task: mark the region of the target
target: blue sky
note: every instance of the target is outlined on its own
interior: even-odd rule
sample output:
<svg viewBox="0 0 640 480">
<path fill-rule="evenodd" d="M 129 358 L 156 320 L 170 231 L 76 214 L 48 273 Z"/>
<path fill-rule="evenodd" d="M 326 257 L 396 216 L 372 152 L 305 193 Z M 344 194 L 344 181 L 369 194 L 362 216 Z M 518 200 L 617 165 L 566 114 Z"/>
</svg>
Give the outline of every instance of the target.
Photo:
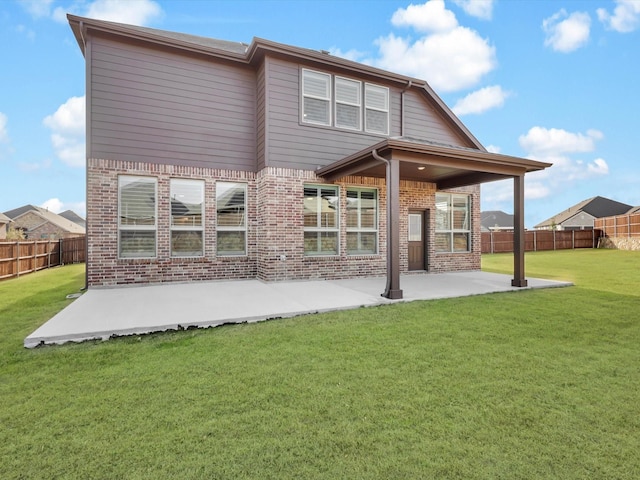
<svg viewBox="0 0 640 480">
<path fill-rule="evenodd" d="M 640 206 L 640 170 L 635 145 L 640 125 L 640 0 L 507 0 L 353 1 L 69 0 L 0 0 L 0 213 L 28 203 L 45 206 L 56 212 L 69 209 L 85 215 L 84 122 L 84 60 L 64 16 L 68 13 L 247 43 L 255 36 L 307 48 L 328 50 L 337 55 L 426 80 L 490 151 L 553 162 L 553 168 L 526 176 L 526 227 L 530 227 L 584 199 L 598 195 Z M 482 187 L 482 209 L 513 212 L 511 181 L 487 184 Z"/>
</svg>

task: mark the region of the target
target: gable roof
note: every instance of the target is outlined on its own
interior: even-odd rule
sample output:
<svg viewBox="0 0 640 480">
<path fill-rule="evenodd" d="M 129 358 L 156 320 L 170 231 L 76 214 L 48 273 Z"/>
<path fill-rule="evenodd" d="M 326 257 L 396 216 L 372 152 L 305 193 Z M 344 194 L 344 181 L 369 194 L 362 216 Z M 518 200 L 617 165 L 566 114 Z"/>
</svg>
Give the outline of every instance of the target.
<svg viewBox="0 0 640 480">
<path fill-rule="evenodd" d="M 5 213 L 19 212 L 11 218 L 15 221 L 18 222 L 21 217 L 29 213 L 33 213 L 39 216 L 43 219 L 43 222 L 49 222 L 54 225 L 69 233 L 81 234 L 85 234 L 86 232 L 85 228 L 55 213 L 43 208 L 30 205 L 26 205 Z"/>
<path fill-rule="evenodd" d="M 330 68 L 347 73 L 356 74 L 376 80 L 394 83 L 404 90 L 413 89 L 421 93 L 424 99 L 440 114 L 444 120 L 464 141 L 468 147 L 486 151 L 484 147 L 440 98 L 425 80 L 410 77 L 331 55 L 329 52 L 303 48 L 254 37 L 249 45 L 239 42 L 233 42 L 174 32 L 94 19 L 67 14 L 68 21 L 81 50 L 85 55 L 85 40 L 89 32 L 99 32 L 154 44 L 160 48 L 175 49 L 240 63 L 257 69 L 266 55 L 280 56 L 295 61 L 301 61 Z"/>
<path fill-rule="evenodd" d="M 85 219 L 81 217 L 73 211 L 71 210 L 67 210 L 65 211 L 60 213 L 59 215 L 64 218 L 83 227 L 86 227 L 86 223 Z"/>
<path fill-rule="evenodd" d="M 595 218 L 599 218 L 623 214 L 628 212 L 632 206 L 606 198 L 606 197 L 597 196 L 582 201 L 536 225 L 535 228 L 550 226 L 554 224 L 560 225 L 581 212 L 587 213 Z"/>
<path fill-rule="evenodd" d="M 2 213 L 0 213 L 0 224 L 7 224 L 13 221 L 12 220 L 12 219 Z"/>
<path fill-rule="evenodd" d="M 514 214 L 508 214 L 502 211 L 482 211 L 481 214 L 481 226 L 482 230 L 488 231 L 496 227 L 503 228 L 513 228 L 514 224 Z"/>
<path fill-rule="evenodd" d="M 30 204 L 28 204 L 8 211 L 5 211 L 4 214 L 11 219 L 14 219 L 19 216 L 29 211 L 35 210 L 39 207 L 36 207 Z"/>
</svg>

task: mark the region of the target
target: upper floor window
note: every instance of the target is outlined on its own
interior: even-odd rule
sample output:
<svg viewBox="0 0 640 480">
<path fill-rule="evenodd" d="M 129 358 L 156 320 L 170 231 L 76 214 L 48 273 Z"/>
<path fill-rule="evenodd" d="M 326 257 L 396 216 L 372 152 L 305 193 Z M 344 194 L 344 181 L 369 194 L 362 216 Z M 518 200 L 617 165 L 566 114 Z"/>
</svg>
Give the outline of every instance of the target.
<svg viewBox="0 0 640 480">
<path fill-rule="evenodd" d="M 361 82 L 339 77 L 335 77 L 335 126 L 337 127 L 357 130 L 361 130 Z"/>
<path fill-rule="evenodd" d="M 302 76 L 303 112 L 303 122 L 323 125 L 331 125 L 331 76 L 327 74 L 304 69 L 302 69 Z"/>
<path fill-rule="evenodd" d="M 171 255 L 175 257 L 192 256 L 204 256 L 203 248 L 204 222 L 204 181 L 200 180 L 180 179 L 170 179 L 171 220 Z"/>
<path fill-rule="evenodd" d="M 143 258 L 156 257 L 157 207 L 157 178 L 121 175 L 118 179 L 118 254 L 120 258 Z"/>
<path fill-rule="evenodd" d="M 365 130 L 368 132 L 387 135 L 389 131 L 389 88 L 369 84 L 365 84 Z"/>
<path fill-rule="evenodd" d="M 318 125 L 333 126 L 339 128 L 384 135 L 389 135 L 389 116 L 390 92 L 388 88 L 355 80 L 306 69 L 302 69 L 302 122 Z"/>
<path fill-rule="evenodd" d="M 459 194 L 438 193 L 436 196 L 436 222 L 435 245 L 437 252 L 469 252 L 471 247 L 471 204 L 469 195 Z"/>
</svg>

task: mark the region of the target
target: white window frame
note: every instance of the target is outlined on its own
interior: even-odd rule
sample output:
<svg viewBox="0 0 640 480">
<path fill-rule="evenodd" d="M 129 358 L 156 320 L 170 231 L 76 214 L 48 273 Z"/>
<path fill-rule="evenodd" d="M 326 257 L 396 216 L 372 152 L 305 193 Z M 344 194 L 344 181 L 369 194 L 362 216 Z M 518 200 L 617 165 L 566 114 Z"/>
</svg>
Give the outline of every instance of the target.
<svg viewBox="0 0 640 480">
<path fill-rule="evenodd" d="M 335 252 L 328 252 L 324 253 L 320 247 L 321 239 L 321 235 L 316 236 L 316 240 L 318 248 L 312 251 L 308 251 L 304 247 L 304 256 L 335 256 L 339 255 L 340 249 L 340 188 L 334 185 L 318 184 L 304 184 L 303 189 L 315 189 L 316 193 L 315 197 L 317 202 L 316 209 L 317 214 L 315 226 L 303 226 L 304 232 L 320 233 L 334 233 L 336 236 L 336 248 Z M 336 199 L 335 227 L 326 227 L 322 226 L 322 189 L 327 190 L 334 190 Z M 306 200 L 303 193 L 303 200 Z"/>
<path fill-rule="evenodd" d="M 448 193 L 437 192 L 436 195 L 436 235 L 449 235 L 449 250 L 437 249 L 435 253 L 467 253 L 471 252 L 472 246 L 472 208 L 471 195 L 466 194 Z M 465 213 L 464 228 L 454 228 L 455 212 L 461 209 L 454 206 L 454 199 L 465 199 L 465 205 L 464 209 Z M 438 204 L 446 199 L 446 205 L 448 228 L 439 228 L 437 218 L 438 214 L 437 210 Z M 467 248 L 463 250 L 455 248 L 455 238 L 456 234 L 463 234 L 467 235 Z M 436 242 L 436 248 L 438 248 L 438 242 Z"/>
<path fill-rule="evenodd" d="M 216 255 L 223 257 L 239 257 L 247 255 L 248 231 L 247 225 L 248 199 L 247 193 L 248 191 L 247 184 L 243 182 L 219 181 L 216 184 Z M 244 193 L 244 213 L 242 217 L 242 225 L 232 226 L 219 224 L 219 218 L 220 218 L 218 205 L 220 189 L 219 188 L 220 185 L 231 185 L 242 186 Z M 230 253 L 220 252 L 219 232 L 244 232 L 244 245 L 243 252 L 236 252 Z"/>
<path fill-rule="evenodd" d="M 379 197 L 378 190 L 369 188 L 359 187 L 347 187 L 346 192 L 347 203 L 349 200 L 349 192 L 356 192 L 358 204 L 357 211 L 357 227 L 349 227 L 348 222 L 346 228 L 347 235 L 350 233 L 356 233 L 359 238 L 361 233 L 375 233 L 376 242 L 375 243 L 375 249 L 373 252 L 351 251 L 348 248 L 348 241 L 347 244 L 347 255 L 357 256 L 370 255 L 377 255 L 379 251 Z M 372 193 L 374 194 L 375 207 L 375 223 L 374 227 L 362 227 L 362 209 L 361 196 L 363 192 Z M 348 214 L 349 209 L 347 205 L 346 213 Z"/>
<path fill-rule="evenodd" d="M 364 112 L 364 132 L 385 135 L 389 135 L 389 128 L 390 114 L 389 116 L 390 93 L 389 88 L 368 83 L 365 83 L 364 92 L 364 101 L 365 105 Z M 385 131 L 381 131 L 370 128 L 367 122 L 367 111 L 385 112 L 386 116 L 386 120 Z M 367 90 L 374 91 L 384 92 L 385 100 L 385 104 L 384 108 L 372 105 L 367 100 Z"/>
<path fill-rule="evenodd" d="M 358 131 L 362 131 L 362 82 L 344 77 L 336 76 L 334 78 L 334 124 L 336 128 Z M 338 121 L 338 110 L 340 105 L 344 105 L 358 108 L 357 122 L 357 126 L 341 125 Z M 346 85 L 350 84 L 357 87 L 357 102 L 350 102 L 346 100 L 339 100 L 339 87 L 342 83 Z"/>
<path fill-rule="evenodd" d="M 170 248 L 171 256 L 180 258 L 189 257 L 200 257 L 204 256 L 204 249 L 205 241 L 204 234 L 205 230 L 204 226 L 205 220 L 205 180 L 172 178 L 170 180 Z M 184 225 L 174 224 L 173 206 L 172 204 L 174 197 L 179 194 L 173 189 L 179 185 L 188 186 L 197 186 L 200 190 L 193 195 L 199 195 L 201 208 L 200 213 L 200 225 Z M 174 252 L 173 235 L 174 232 L 200 232 L 202 241 L 200 253 L 178 254 Z"/>
<path fill-rule="evenodd" d="M 332 77 L 331 75 L 326 73 L 308 69 L 302 69 L 301 102 L 301 116 L 302 122 L 315 125 L 331 126 L 332 122 Z M 307 119 L 305 112 L 305 98 L 308 98 L 316 100 L 325 101 L 328 106 L 328 114 L 326 123 Z M 306 84 L 306 75 L 313 76 L 325 77 L 327 86 L 326 91 L 327 95 L 324 97 L 307 93 L 305 88 Z"/>
<path fill-rule="evenodd" d="M 118 244 L 118 259 L 148 259 L 157 258 L 158 241 L 157 237 L 158 229 L 158 200 L 157 196 L 158 186 L 158 181 L 156 177 L 146 176 L 124 175 L 118 175 L 118 190 L 117 194 L 118 202 L 118 218 L 117 222 L 118 228 L 118 234 L 117 238 Z M 154 190 L 153 197 L 154 204 L 153 221 L 152 225 L 143 224 L 139 225 L 128 225 L 122 223 L 123 214 L 122 195 L 122 189 L 125 181 L 128 183 L 133 183 L 137 181 L 153 183 Z M 122 253 L 123 244 L 121 237 L 123 232 L 154 232 L 154 244 L 153 253 L 149 255 L 127 255 Z"/>
</svg>

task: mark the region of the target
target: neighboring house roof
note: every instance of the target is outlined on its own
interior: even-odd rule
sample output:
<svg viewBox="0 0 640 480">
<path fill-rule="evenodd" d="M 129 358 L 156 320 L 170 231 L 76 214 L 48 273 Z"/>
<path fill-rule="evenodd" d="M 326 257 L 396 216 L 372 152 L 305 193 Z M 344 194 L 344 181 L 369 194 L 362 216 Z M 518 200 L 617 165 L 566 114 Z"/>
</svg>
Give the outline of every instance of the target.
<svg viewBox="0 0 640 480">
<path fill-rule="evenodd" d="M 38 209 L 39 208 L 30 204 L 28 204 L 21 207 L 7 211 L 4 212 L 5 215 L 11 219 L 14 219 L 19 216 L 29 211 L 34 211 Z"/>
<path fill-rule="evenodd" d="M 632 214 L 640 212 L 640 206 L 635 206 L 637 207 L 632 207 L 629 211 L 625 212 L 628 214 Z"/>
<path fill-rule="evenodd" d="M 11 222 L 13 220 L 1 212 L 0 215 L 0 224 L 7 224 Z"/>
<path fill-rule="evenodd" d="M 414 89 L 421 92 L 423 96 L 443 118 L 461 137 L 470 148 L 486 151 L 484 147 L 431 88 L 426 81 L 394 73 L 332 55 L 325 51 L 319 51 L 283 44 L 260 38 L 254 37 L 249 45 L 239 42 L 233 42 L 197 36 L 76 16 L 68 14 L 67 17 L 81 51 L 85 54 L 85 41 L 87 28 L 99 32 L 118 35 L 153 43 L 163 47 L 183 50 L 249 65 L 256 66 L 260 63 L 266 54 L 274 55 L 321 64 L 336 70 L 348 73 L 358 73 L 364 76 L 395 83 L 402 89 Z"/>
<path fill-rule="evenodd" d="M 513 214 L 508 214 L 502 211 L 487 211 L 485 212 L 481 212 L 481 230 L 488 231 L 498 229 L 513 229 L 514 223 L 514 218 Z"/>
<path fill-rule="evenodd" d="M 85 234 L 86 232 L 85 228 L 55 213 L 43 208 L 30 205 L 26 205 L 5 213 L 17 223 L 19 223 L 21 217 L 29 213 L 33 213 L 39 216 L 43 219 L 43 223 L 48 222 L 69 233 L 81 234 Z M 11 217 L 14 212 L 19 213 Z"/>
<path fill-rule="evenodd" d="M 85 219 L 81 217 L 77 214 L 71 210 L 67 210 L 65 211 L 60 213 L 59 215 L 64 218 L 71 221 L 76 224 L 86 228 L 86 223 Z"/>
<path fill-rule="evenodd" d="M 585 200 L 563 211 L 536 225 L 535 228 L 542 228 L 554 225 L 561 225 L 577 215 L 579 213 L 583 212 L 595 218 L 599 218 L 623 214 L 628 212 L 632 206 L 600 196 L 596 196 Z"/>
</svg>

